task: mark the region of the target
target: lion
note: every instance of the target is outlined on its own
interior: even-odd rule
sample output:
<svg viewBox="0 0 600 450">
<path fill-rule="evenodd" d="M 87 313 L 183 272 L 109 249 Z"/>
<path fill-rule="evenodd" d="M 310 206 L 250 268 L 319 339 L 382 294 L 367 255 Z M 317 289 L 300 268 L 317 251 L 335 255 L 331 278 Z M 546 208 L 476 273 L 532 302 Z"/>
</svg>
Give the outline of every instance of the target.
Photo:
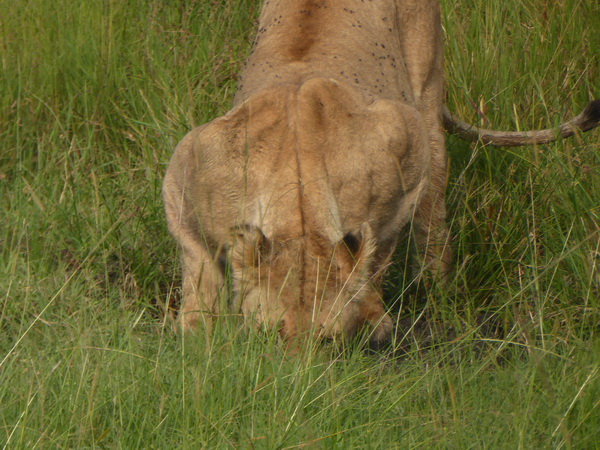
<svg viewBox="0 0 600 450">
<path fill-rule="evenodd" d="M 221 298 L 230 298 L 228 308 L 258 325 L 274 329 L 287 339 L 303 335 L 345 339 L 366 328 L 373 343 L 383 343 L 392 335 L 393 323 L 382 302 L 381 283 L 403 228 L 410 222 L 420 266 L 442 281 L 450 275 L 452 258 L 446 218 L 445 193 L 448 170 L 445 143 L 445 128 L 464 137 L 502 146 L 551 141 L 557 134 L 555 130 L 509 133 L 477 129 L 452 116 L 445 106 L 442 34 L 440 7 L 436 0 L 269 0 L 264 3 L 253 48 L 243 71 L 231 112 L 189 132 L 175 149 L 164 180 L 163 194 L 169 230 L 181 247 L 183 299 L 178 320 L 185 331 L 210 324 L 221 310 Z M 595 100 L 581 115 L 560 127 L 558 135 L 566 136 L 598 126 L 600 102 Z M 233 296 L 228 292 L 227 273 L 231 273 Z"/>
</svg>

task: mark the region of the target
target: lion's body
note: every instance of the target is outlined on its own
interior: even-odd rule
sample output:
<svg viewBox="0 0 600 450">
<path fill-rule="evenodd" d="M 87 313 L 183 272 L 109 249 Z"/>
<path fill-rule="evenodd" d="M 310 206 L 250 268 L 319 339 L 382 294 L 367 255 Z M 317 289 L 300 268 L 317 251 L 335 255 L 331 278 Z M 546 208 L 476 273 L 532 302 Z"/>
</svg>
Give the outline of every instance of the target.
<svg viewBox="0 0 600 450">
<path fill-rule="evenodd" d="M 379 291 L 380 280 L 403 227 L 412 219 L 425 264 L 445 275 L 451 254 L 446 249 L 445 206 L 446 159 L 441 114 L 443 102 L 442 45 L 439 4 L 432 0 L 269 0 L 264 5 L 254 50 L 247 62 L 231 112 L 188 134 L 177 147 L 165 179 L 164 194 L 170 230 L 180 243 L 183 253 L 183 327 L 189 329 L 215 312 L 224 274 L 217 260 L 221 255 L 231 260 L 238 308 L 271 326 L 278 323 L 284 335 L 295 335 L 312 326 L 325 335 L 351 334 L 364 323 L 372 326 L 376 340 L 388 338 L 392 323 L 385 314 Z"/>
</svg>

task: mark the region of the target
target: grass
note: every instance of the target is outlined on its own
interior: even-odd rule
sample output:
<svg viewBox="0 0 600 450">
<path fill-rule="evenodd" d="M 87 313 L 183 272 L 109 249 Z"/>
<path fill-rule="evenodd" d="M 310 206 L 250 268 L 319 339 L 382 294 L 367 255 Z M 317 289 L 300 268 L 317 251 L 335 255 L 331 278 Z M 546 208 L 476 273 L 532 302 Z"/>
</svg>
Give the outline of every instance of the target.
<svg viewBox="0 0 600 450">
<path fill-rule="evenodd" d="M 595 448 L 600 440 L 600 238 L 600 147 L 597 131 L 546 146 L 505 150 L 465 144 L 449 136 L 451 172 L 447 197 L 456 258 L 456 276 L 449 288 L 433 290 L 423 302 L 404 287 L 404 255 L 400 252 L 386 289 L 400 322 L 415 325 L 395 354 L 368 355 L 356 344 L 341 350 L 325 346 L 290 355 L 272 335 L 242 328 L 235 317 L 222 319 L 213 335 L 183 338 L 171 333 L 165 311 L 176 297 L 179 282 L 177 249 L 166 229 L 160 197 L 161 180 L 173 148 L 186 131 L 229 110 L 240 66 L 249 50 L 259 9 L 259 1 L 90 1 L 0 1 L 0 259 L 0 444 L 7 448 L 61 447 L 376 448 L 398 447 Z M 449 107 L 467 120 L 478 121 L 477 107 L 493 127 L 509 129 L 538 127 L 578 113 L 599 91 L 600 5 L 580 0 L 537 1 L 444 0 Z"/>
</svg>

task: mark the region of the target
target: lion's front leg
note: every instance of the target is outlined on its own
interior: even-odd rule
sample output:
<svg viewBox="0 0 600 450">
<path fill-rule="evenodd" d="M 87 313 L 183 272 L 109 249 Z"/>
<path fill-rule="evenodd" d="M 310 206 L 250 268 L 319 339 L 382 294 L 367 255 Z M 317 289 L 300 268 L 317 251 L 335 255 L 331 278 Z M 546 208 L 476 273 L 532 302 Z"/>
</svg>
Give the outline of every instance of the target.
<svg viewBox="0 0 600 450">
<path fill-rule="evenodd" d="M 402 5 L 402 23 L 399 29 L 403 54 L 408 72 L 411 87 L 414 94 L 417 108 L 421 114 L 429 134 L 429 143 L 431 152 L 430 185 L 424 198 L 416 211 L 413 223 L 413 233 L 417 246 L 417 252 L 420 260 L 418 270 L 419 274 L 425 270 L 440 278 L 446 278 L 451 270 L 451 252 L 446 217 L 445 195 L 447 176 L 447 162 L 444 130 L 441 121 L 441 112 L 445 96 L 443 66 L 443 41 L 440 6 L 437 0 L 403 0 Z"/>
<path fill-rule="evenodd" d="M 200 326 L 210 329 L 212 324 L 212 319 L 219 313 L 219 298 L 224 285 L 222 273 L 210 254 L 204 247 L 195 242 L 180 243 L 182 248 L 182 289 L 183 298 L 179 316 L 180 325 L 183 330 L 193 330 Z"/>
<path fill-rule="evenodd" d="M 391 318 L 386 312 L 382 301 L 379 294 L 375 294 L 367 297 L 360 304 L 360 315 L 364 324 L 368 325 L 370 333 L 369 338 L 370 344 L 373 348 L 377 348 L 390 342 L 394 326 Z"/>
<path fill-rule="evenodd" d="M 452 255 L 449 231 L 446 222 L 446 213 L 445 196 L 447 173 L 447 166 L 444 137 L 441 132 L 436 135 L 432 133 L 429 144 L 433 146 L 431 165 L 431 175 L 430 184 L 425 196 L 416 211 L 413 223 L 413 234 L 417 248 L 418 263 L 416 268 L 419 277 L 423 271 L 431 273 L 434 277 L 442 280 L 447 279 L 451 271 Z"/>
<path fill-rule="evenodd" d="M 168 202 L 172 198 L 165 192 L 165 200 L 169 229 L 178 242 L 182 252 L 181 258 L 182 268 L 182 300 L 179 317 L 180 325 L 183 330 L 192 330 L 199 326 L 204 326 L 210 329 L 213 317 L 218 313 L 219 300 L 224 284 L 223 274 L 218 264 L 217 257 L 218 252 L 212 252 L 206 238 L 201 231 L 200 224 L 194 218 L 192 212 L 181 206 L 181 203 Z"/>
<path fill-rule="evenodd" d="M 190 330 L 202 325 L 210 328 L 213 316 L 218 312 L 218 300 L 224 284 L 223 274 L 217 262 L 218 252 L 214 243 L 206 234 L 199 216 L 189 195 L 193 179 L 191 171 L 193 167 L 188 161 L 193 161 L 191 132 L 178 146 L 167 171 L 163 187 L 163 197 L 169 230 L 178 242 L 182 252 L 182 290 L 183 297 L 180 309 L 179 321 L 183 330 Z"/>
<path fill-rule="evenodd" d="M 445 280 L 449 275 L 451 271 L 452 253 L 450 245 L 449 232 L 445 222 L 445 203 L 443 197 L 443 191 L 436 189 L 431 189 L 417 211 L 413 225 L 413 233 L 417 248 L 417 255 L 418 261 L 415 268 L 419 277 L 424 271 L 432 274 L 434 278 Z"/>
</svg>

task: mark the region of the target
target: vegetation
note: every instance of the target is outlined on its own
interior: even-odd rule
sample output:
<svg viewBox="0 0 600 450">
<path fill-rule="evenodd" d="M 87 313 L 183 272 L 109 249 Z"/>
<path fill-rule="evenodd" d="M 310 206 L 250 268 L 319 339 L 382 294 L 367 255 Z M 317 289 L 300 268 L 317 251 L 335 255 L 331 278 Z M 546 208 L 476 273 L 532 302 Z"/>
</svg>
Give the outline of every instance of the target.
<svg viewBox="0 0 600 450">
<path fill-rule="evenodd" d="M 287 448 L 307 446 L 333 448 L 483 447 L 496 448 L 594 448 L 600 440 L 600 142 L 598 130 L 551 145 L 504 150 L 448 139 L 451 163 L 448 197 L 456 260 L 456 276 L 448 288 L 433 287 L 423 296 L 404 275 L 406 255 L 400 251 L 387 286 L 388 303 L 402 325 L 392 351 L 366 353 L 357 342 L 340 349 L 324 344 L 290 354 L 274 335 L 245 328 L 236 316 L 222 319 L 213 334 L 183 338 L 171 331 L 169 307 L 177 303 L 179 280 L 177 248 L 166 230 L 160 195 L 161 181 L 172 150 L 186 131 L 227 111 L 255 29 L 260 1 L 56 0 L 0 1 L 0 390 L 0 444 L 7 448 L 62 447 L 160 448 L 195 447 Z M 541 127 L 578 113 L 591 99 L 600 97 L 600 4 L 577 0 L 444 0 L 449 107 L 466 119 L 504 129 Z"/>
</svg>

